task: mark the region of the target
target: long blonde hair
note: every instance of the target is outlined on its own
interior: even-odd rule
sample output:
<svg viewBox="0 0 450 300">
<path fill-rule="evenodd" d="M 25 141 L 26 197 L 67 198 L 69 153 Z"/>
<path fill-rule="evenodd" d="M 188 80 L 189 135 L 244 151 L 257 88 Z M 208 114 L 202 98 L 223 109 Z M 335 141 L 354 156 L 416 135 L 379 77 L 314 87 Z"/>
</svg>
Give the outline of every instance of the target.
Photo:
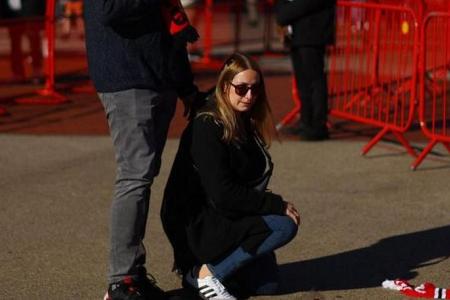
<svg viewBox="0 0 450 300">
<path fill-rule="evenodd" d="M 229 92 L 233 78 L 239 73 L 248 70 L 255 70 L 259 75 L 260 90 L 253 106 L 249 111 L 243 114 L 248 118 L 253 129 L 266 146 L 270 146 L 274 134 L 276 135 L 271 109 L 267 99 L 264 81 L 261 70 L 257 63 L 249 57 L 240 53 L 234 53 L 226 60 L 220 72 L 215 90 L 215 106 L 200 114 L 207 114 L 213 116 L 215 120 L 223 125 L 224 129 L 222 140 L 228 143 L 234 141 L 241 141 L 242 135 L 245 131 L 244 126 L 244 121 L 235 111 L 231 105 L 229 98 Z"/>
</svg>

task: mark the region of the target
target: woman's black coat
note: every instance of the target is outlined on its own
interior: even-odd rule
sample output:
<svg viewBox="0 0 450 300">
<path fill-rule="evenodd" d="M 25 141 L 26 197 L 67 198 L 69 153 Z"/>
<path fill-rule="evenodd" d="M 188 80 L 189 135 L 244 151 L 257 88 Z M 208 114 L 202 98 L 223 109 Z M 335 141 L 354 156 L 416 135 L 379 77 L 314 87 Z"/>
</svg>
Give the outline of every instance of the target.
<svg viewBox="0 0 450 300">
<path fill-rule="evenodd" d="M 271 233 L 261 216 L 271 214 L 284 214 L 284 203 L 280 196 L 267 191 L 261 192 L 249 186 L 249 182 L 260 177 L 266 166 L 264 155 L 251 134 L 242 142 L 226 143 L 222 141 L 223 129 L 211 116 L 203 115 L 192 120 L 181 136 L 179 148 L 165 190 L 161 215 L 164 229 L 174 249 L 176 266 L 183 272 L 198 263 L 212 263 L 223 258 L 240 245 L 247 251 L 252 252 Z"/>
</svg>

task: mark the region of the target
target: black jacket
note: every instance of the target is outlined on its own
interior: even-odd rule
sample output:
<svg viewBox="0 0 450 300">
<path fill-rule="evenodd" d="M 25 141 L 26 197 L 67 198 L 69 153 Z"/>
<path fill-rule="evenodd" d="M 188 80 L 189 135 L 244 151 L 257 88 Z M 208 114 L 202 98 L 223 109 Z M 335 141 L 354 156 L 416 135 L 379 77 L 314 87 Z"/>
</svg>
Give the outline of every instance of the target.
<svg viewBox="0 0 450 300">
<path fill-rule="evenodd" d="M 270 230 L 265 224 L 261 216 L 269 214 L 284 214 L 284 204 L 280 196 L 267 191 L 258 192 L 247 184 L 260 175 L 266 165 L 264 157 L 251 135 L 245 142 L 227 144 L 221 140 L 223 128 L 209 116 L 200 116 L 191 121 L 183 133 L 175 160 L 165 190 L 161 214 L 164 229 L 174 249 L 175 260 L 177 267 L 184 271 L 195 263 L 210 263 L 222 258 L 240 245 L 250 252 L 256 250 L 257 246 L 270 234 Z"/>
<path fill-rule="evenodd" d="M 132 1 L 124 0 L 85 0 L 84 5 L 84 11 L 89 72 L 91 77 L 98 92 L 112 92 L 135 88 L 146 88 L 158 91 L 169 89 L 175 89 L 181 97 L 193 93 L 196 89 L 193 83 L 193 77 L 185 47 L 174 47 L 172 38 L 162 19 L 161 6 L 161 0 L 136 0 Z"/>
<path fill-rule="evenodd" d="M 292 46 L 317 46 L 326 45 L 334 43 L 335 31 L 335 18 L 336 0 L 278 0 L 275 9 L 277 23 L 282 26 L 291 25 L 293 30 L 292 39 Z"/>
</svg>

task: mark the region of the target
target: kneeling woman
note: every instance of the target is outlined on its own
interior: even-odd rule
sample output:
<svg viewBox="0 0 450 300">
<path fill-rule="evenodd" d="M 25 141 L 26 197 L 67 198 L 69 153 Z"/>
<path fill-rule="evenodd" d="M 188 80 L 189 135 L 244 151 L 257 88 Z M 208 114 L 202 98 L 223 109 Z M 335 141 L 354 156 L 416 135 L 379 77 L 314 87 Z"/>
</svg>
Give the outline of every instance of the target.
<svg viewBox="0 0 450 300">
<path fill-rule="evenodd" d="M 220 73 L 214 93 L 184 131 L 165 191 L 161 215 L 165 231 L 174 249 L 175 267 L 184 275 L 184 284 L 199 290 L 202 299 L 234 299 L 231 281 L 238 284 L 237 291 L 258 294 L 275 293 L 278 287 L 277 266 L 273 251 L 289 242 L 296 235 L 300 217 L 295 207 L 280 196 L 267 190 L 267 186 L 273 167 L 267 148 L 270 144 L 273 125 L 270 108 L 267 100 L 262 74 L 257 64 L 247 56 L 237 53 L 227 59 Z"/>
</svg>

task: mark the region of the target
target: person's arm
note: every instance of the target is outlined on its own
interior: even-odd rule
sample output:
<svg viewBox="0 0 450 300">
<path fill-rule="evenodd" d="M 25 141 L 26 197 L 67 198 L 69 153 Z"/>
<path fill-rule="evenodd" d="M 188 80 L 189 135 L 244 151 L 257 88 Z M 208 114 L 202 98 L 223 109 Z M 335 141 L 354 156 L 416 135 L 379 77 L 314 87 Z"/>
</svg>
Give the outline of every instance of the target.
<svg viewBox="0 0 450 300">
<path fill-rule="evenodd" d="M 315 13 L 328 7 L 335 4 L 336 0 L 278 0 L 275 6 L 276 18 L 277 23 L 282 26 L 286 26 L 291 24 L 298 19 L 303 17 L 307 15 Z"/>
<path fill-rule="evenodd" d="M 117 23 L 121 23 L 127 20 L 137 20 L 143 17 L 148 15 L 149 10 L 160 9 L 161 0 L 86 0 L 89 1 L 98 1 L 97 6 L 98 4 L 100 15 L 100 21 L 105 25 L 112 25 Z"/>
<path fill-rule="evenodd" d="M 221 141 L 222 132 L 222 128 L 213 121 L 211 117 L 199 117 L 193 121 L 193 135 L 191 149 L 192 158 L 198 170 L 202 184 L 210 201 L 220 211 L 232 216 L 238 214 L 259 215 L 272 214 L 285 215 L 285 204 L 281 196 L 268 192 L 260 192 L 247 187 L 234 176 L 230 164 L 230 159 L 226 144 Z"/>
</svg>

